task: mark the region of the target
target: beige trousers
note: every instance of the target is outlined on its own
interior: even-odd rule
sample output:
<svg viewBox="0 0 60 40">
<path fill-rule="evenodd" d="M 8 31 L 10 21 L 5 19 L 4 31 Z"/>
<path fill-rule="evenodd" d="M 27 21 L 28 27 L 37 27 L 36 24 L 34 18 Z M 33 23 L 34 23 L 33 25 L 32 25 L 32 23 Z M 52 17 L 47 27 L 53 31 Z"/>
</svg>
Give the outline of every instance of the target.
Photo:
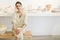
<svg viewBox="0 0 60 40">
<path fill-rule="evenodd" d="M 23 33 L 25 32 L 26 28 L 21 29 L 23 28 L 21 28 L 17 28 L 22 31 L 18 34 L 15 34 L 15 36 L 21 40 L 23 40 Z"/>
</svg>

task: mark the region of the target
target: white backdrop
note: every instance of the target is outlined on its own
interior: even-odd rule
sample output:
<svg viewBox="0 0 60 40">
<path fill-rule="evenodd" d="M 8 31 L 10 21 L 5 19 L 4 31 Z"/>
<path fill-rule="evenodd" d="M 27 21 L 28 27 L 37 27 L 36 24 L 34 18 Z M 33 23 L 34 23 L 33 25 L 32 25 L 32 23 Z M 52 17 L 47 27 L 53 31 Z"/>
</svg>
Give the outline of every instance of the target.
<svg viewBox="0 0 60 40">
<path fill-rule="evenodd" d="M 60 35 L 60 16 L 29 16 L 28 19 L 28 28 L 32 31 L 32 35 Z"/>
</svg>

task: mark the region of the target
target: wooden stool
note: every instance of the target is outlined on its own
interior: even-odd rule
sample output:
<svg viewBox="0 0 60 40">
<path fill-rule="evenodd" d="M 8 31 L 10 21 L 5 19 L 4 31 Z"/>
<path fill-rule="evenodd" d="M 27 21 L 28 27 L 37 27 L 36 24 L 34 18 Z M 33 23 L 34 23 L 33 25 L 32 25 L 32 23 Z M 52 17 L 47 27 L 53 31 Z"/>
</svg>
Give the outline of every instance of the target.
<svg viewBox="0 0 60 40">
<path fill-rule="evenodd" d="M 8 31 L 8 32 L 3 33 L 5 34 L 0 34 L 0 38 L 3 39 L 11 40 L 15 40 L 15 37 L 12 32 Z"/>
<path fill-rule="evenodd" d="M 32 40 L 32 34 L 30 30 L 27 30 L 24 34 L 24 38 L 27 40 Z"/>
</svg>

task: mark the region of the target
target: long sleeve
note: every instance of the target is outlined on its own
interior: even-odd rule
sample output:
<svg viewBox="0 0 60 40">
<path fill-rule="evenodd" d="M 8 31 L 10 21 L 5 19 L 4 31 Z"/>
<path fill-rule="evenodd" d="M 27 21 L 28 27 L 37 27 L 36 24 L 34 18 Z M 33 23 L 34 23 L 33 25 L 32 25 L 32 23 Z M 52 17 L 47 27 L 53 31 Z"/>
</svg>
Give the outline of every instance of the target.
<svg viewBox="0 0 60 40">
<path fill-rule="evenodd" d="M 28 18 L 26 14 L 27 13 L 24 13 L 24 19 L 23 17 L 24 21 L 25 22 L 23 22 L 26 27 L 28 22 Z"/>
<path fill-rule="evenodd" d="M 16 21 L 15 14 L 13 14 L 12 17 L 12 30 L 15 30 L 17 28 Z"/>
</svg>

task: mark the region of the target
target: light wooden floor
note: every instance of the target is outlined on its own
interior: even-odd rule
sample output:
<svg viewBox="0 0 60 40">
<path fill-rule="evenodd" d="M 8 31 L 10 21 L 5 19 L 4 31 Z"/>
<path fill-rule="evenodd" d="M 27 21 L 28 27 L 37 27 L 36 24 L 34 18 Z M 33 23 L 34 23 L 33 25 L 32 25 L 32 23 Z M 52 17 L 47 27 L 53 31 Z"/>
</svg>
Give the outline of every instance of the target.
<svg viewBox="0 0 60 40">
<path fill-rule="evenodd" d="M 33 36 L 32 35 L 32 40 L 60 40 L 60 36 Z M 14 40 L 14 38 L 7 38 L 6 39 L 2 38 L 4 39 L 0 38 L 0 40 Z M 31 40 L 31 38 L 27 37 L 24 37 L 24 40 Z"/>
<path fill-rule="evenodd" d="M 51 36 L 34 36 L 33 35 L 32 40 L 60 40 L 60 36 L 53 36 L 49 35 Z"/>
</svg>

